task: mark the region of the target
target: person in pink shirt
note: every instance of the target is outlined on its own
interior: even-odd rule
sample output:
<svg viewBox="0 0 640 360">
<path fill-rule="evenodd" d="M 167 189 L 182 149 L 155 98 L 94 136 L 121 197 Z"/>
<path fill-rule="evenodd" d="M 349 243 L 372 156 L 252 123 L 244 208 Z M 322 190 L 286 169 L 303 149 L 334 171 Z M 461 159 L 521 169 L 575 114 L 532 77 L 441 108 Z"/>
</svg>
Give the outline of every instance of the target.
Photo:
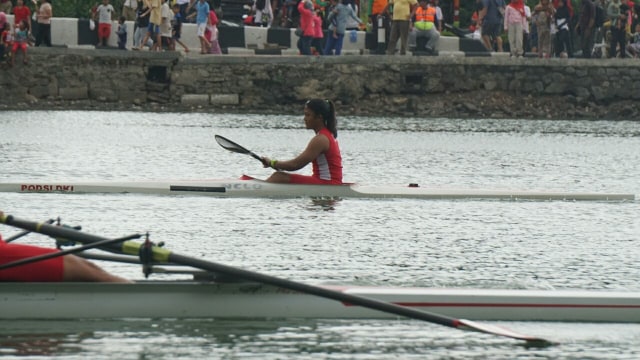
<svg viewBox="0 0 640 360">
<path fill-rule="evenodd" d="M 263 165 L 277 170 L 265 181 L 276 183 L 311 184 L 332 184 L 337 185 L 342 184 L 342 163 L 340 150 L 337 140 L 337 123 L 335 107 L 332 101 L 321 99 L 313 99 L 306 102 L 304 108 L 304 120 L 306 128 L 314 131 L 315 135 L 310 141 L 304 151 L 292 160 L 280 161 L 266 157 L 262 158 Z M 312 164 L 313 174 L 309 176 L 291 173 L 304 167 L 310 163 Z"/>
<path fill-rule="evenodd" d="M 510 53 L 511 57 L 519 57 L 523 55 L 523 32 L 529 27 L 525 13 L 523 0 L 513 0 L 505 7 L 504 22 L 504 30 L 507 31 L 510 49 Z"/>
</svg>

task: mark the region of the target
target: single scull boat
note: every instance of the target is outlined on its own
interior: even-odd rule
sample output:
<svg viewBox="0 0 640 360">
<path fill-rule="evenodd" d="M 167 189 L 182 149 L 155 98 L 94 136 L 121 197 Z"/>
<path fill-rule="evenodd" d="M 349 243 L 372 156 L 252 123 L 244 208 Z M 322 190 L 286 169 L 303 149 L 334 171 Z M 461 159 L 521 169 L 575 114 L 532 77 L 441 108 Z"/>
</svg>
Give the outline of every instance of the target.
<svg viewBox="0 0 640 360">
<path fill-rule="evenodd" d="M 399 316 L 259 283 L 221 283 L 194 281 L 141 281 L 131 284 L 82 283 L 0 283 L 0 319 L 138 318 L 325 318 L 360 319 L 397 318 Z M 640 322 L 640 292 L 598 291 L 567 291 L 411 288 L 345 286 L 323 286 L 333 290 L 454 317 L 475 320 L 591 322 Z"/>
<path fill-rule="evenodd" d="M 225 197 L 240 197 L 251 198 L 255 197 L 282 198 L 310 197 L 317 198 L 400 198 L 423 199 L 485 199 L 508 200 L 555 200 L 614 201 L 635 200 L 635 194 L 617 193 L 585 193 L 506 190 L 450 189 L 420 187 L 416 184 L 380 186 L 357 184 L 329 185 L 315 185 L 281 184 L 270 183 L 247 176 L 237 179 L 207 180 L 149 181 L 113 182 L 35 182 L 29 181 L 10 183 L 0 183 L 0 192 L 33 193 L 71 193 L 75 194 L 96 193 L 128 193 L 166 195 L 199 195 Z"/>
</svg>

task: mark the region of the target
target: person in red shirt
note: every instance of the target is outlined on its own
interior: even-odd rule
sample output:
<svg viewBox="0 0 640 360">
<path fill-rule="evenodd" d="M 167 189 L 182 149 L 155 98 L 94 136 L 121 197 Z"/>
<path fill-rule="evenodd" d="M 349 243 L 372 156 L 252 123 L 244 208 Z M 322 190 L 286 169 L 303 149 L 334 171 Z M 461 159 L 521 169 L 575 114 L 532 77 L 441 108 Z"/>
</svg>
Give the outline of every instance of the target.
<svg viewBox="0 0 640 360">
<path fill-rule="evenodd" d="M 49 259 L 0 270 L 0 281 L 23 282 L 60 282 L 64 281 L 103 282 L 123 282 L 127 283 L 132 281 L 111 274 L 94 264 L 80 257 L 70 254 L 66 255 L 60 256 Z M 47 248 L 29 245 L 10 243 L 5 242 L 0 234 L 0 264 L 4 264 L 32 257 L 58 252 L 60 250 L 53 248 Z M 0 210 L 0 219 L 5 215 Z"/>
<path fill-rule="evenodd" d="M 316 184 L 342 184 L 342 164 L 341 155 L 337 140 L 337 123 L 334 104 L 331 100 L 313 99 L 306 102 L 304 109 L 304 121 L 307 129 L 314 130 L 316 135 L 312 138 L 303 152 L 292 160 L 280 161 L 263 156 L 262 161 L 265 167 L 270 167 L 276 170 L 266 181 L 277 183 Z M 304 167 L 312 162 L 313 172 L 312 176 L 289 173 L 282 170 L 295 171 Z"/>
<path fill-rule="evenodd" d="M 31 12 L 28 7 L 24 5 L 24 0 L 17 0 L 16 5 L 13 9 L 15 27 L 19 26 L 18 25 L 23 19 L 27 21 L 28 29 L 32 29 L 31 18 Z"/>
</svg>

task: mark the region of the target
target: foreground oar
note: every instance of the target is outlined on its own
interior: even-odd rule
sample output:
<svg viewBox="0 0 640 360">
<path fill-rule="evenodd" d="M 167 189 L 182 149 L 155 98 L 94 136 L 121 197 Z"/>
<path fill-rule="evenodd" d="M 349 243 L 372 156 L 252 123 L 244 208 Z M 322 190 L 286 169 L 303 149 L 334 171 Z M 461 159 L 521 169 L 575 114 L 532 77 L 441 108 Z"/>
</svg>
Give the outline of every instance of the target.
<svg viewBox="0 0 640 360">
<path fill-rule="evenodd" d="M 249 155 L 262 162 L 262 158 L 258 155 L 253 152 L 234 142 L 224 137 L 219 135 L 215 135 L 215 139 L 219 145 L 227 150 L 238 153 Z"/>
<path fill-rule="evenodd" d="M 5 238 L 5 243 L 9 243 L 14 241 L 32 232 L 30 231 L 23 231 L 21 232 L 6 239 Z M 45 222 L 48 224 L 52 224 L 56 221 L 54 219 L 50 219 Z"/>
<path fill-rule="evenodd" d="M 437 314 L 417 310 L 373 299 L 353 295 L 320 287 L 292 281 L 268 275 L 176 254 L 165 249 L 154 246 L 151 248 L 152 254 L 152 260 L 159 262 L 168 262 L 195 267 L 205 270 L 224 274 L 279 287 L 335 300 L 372 309 L 464 330 L 472 330 L 527 341 L 527 345 L 538 346 L 547 346 L 553 344 L 550 341 L 537 337 L 522 334 L 496 326 L 487 324 L 482 324 L 466 320 L 452 318 Z M 88 244 L 109 240 L 106 238 L 56 226 L 17 219 L 12 216 L 1 215 L 0 222 L 13 226 L 55 237 L 59 237 Z M 127 241 L 121 244 L 120 251 L 130 255 L 139 255 L 141 248 L 145 245 L 131 241 Z"/>
</svg>

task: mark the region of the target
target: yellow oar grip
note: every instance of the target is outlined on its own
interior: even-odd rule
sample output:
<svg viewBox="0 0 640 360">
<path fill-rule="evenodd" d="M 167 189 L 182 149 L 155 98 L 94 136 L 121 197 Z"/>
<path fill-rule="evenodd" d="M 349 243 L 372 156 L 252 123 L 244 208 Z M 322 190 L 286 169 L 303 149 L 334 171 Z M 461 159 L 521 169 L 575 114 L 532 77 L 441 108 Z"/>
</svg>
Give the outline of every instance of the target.
<svg viewBox="0 0 640 360">
<path fill-rule="evenodd" d="M 139 255 L 140 248 L 143 247 L 141 243 L 131 241 L 127 241 L 122 244 L 122 251 L 123 253 L 136 256 Z M 153 259 L 154 261 L 163 262 L 168 262 L 169 260 L 170 251 L 156 246 L 152 246 Z"/>
</svg>

